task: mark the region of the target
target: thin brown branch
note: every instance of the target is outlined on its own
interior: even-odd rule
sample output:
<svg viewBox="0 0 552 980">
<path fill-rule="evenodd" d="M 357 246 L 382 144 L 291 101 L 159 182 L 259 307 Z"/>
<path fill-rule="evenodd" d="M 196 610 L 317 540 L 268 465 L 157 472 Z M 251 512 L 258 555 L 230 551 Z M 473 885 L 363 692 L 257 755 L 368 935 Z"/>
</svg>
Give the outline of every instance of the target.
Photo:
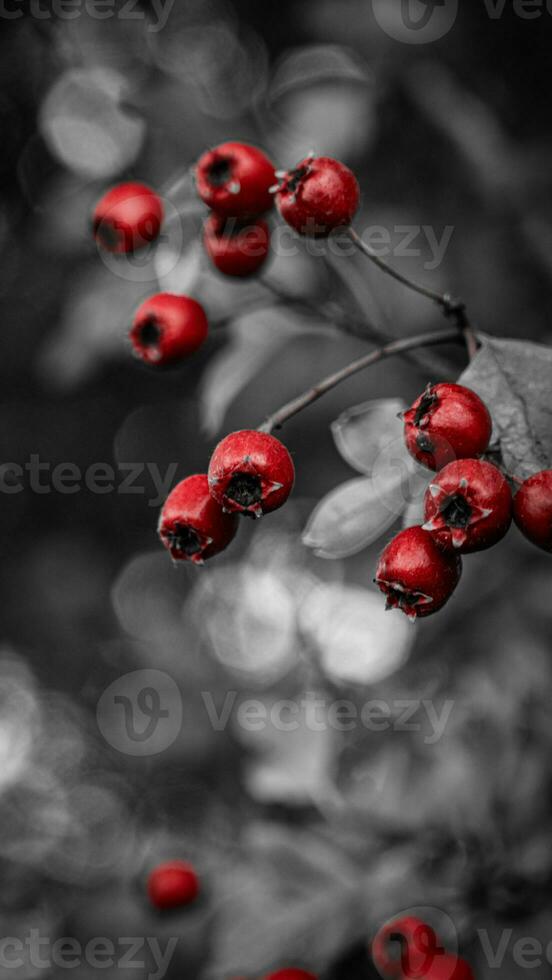
<svg viewBox="0 0 552 980">
<path fill-rule="evenodd" d="M 338 371 L 328 376 L 302 394 L 289 402 L 273 414 L 259 427 L 259 431 L 270 433 L 275 429 L 279 429 L 286 422 L 344 381 L 368 367 L 387 358 L 420 348 L 457 341 L 461 338 L 457 329 L 453 327 L 439 331 L 427 332 L 416 336 L 393 341 L 383 347 L 376 349 L 347 365 Z"/>
</svg>

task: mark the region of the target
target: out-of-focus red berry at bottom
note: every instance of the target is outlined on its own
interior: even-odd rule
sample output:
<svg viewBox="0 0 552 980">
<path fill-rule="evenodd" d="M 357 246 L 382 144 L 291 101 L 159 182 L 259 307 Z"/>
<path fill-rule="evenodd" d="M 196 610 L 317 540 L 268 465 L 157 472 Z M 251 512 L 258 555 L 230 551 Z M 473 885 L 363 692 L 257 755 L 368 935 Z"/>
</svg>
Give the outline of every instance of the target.
<svg viewBox="0 0 552 980">
<path fill-rule="evenodd" d="M 147 886 L 148 897 L 153 906 L 161 910 L 170 909 L 188 905 L 196 899 L 199 893 L 199 882 L 195 871 L 191 865 L 182 861 L 171 861 L 158 865 L 149 875 Z"/>
</svg>

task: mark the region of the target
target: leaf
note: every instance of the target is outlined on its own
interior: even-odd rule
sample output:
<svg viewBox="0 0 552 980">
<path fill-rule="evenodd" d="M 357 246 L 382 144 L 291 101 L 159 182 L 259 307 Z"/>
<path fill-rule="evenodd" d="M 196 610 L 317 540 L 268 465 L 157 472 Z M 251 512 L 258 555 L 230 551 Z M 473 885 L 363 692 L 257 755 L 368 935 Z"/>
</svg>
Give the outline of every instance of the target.
<svg viewBox="0 0 552 980">
<path fill-rule="evenodd" d="M 359 472 L 371 475 L 375 463 L 382 451 L 391 443 L 398 439 L 402 440 L 403 425 L 398 416 L 407 406 L 401 399 L 377 399 L 352 408 L 340 416 L 331 426 L 332 434 L 338 450 L 347 463 Z"/>
<path fill-rule="evenodd" d="M 478 335 L 483 347 L 458 381 L 474 390 L 485 401 L 492 415 L 494 428 L 493 439 L 499 442 L 504 464 L 511 473 L 524 478 L 544 468 L 549 468 L 552 462 L 552 349 L 524 341 L 498 339 L 484 335 Z"/>
<path fill-rule="evenodd" d="M 316 837 L 313 831 L 254 825 L 246 835 L 242 853 L 232 862 L 217 868 L 217 903 L 214 942 L 207 969 L 208 980 L 221 980 L 230 976 L 263 974 L 289 963 L 322 973 L 348 946 L 362 939 L 366 927 L 364 910 L 360 901 L 360 883 L 358 870 L 342 851 L 326 839 Z"/>
<path fill-rule="evenodd" d="M 402 508 L 397 511 L 393 497 L 400 482 L 395 474 L 391 474 L 391 482 L 388 488 L 392 498 L 388 501 L 384 494 L 386 489 L 381 480 L 373 481 L 368 478 L 357 478 L 342 484 L 321 500 L 311 515 L 302 537 L 304 545 L 313 549 L 318 557 L 333 559 L 345 558 L 358 553 L 378 539 L 400 516 Z"/>
<path fill-rule="evenodd" d="M 401 667 L 409 654 L 415 634 L 406 618 L 386 614 L 383 597 L 371 590 L 355 586 L 333 584 L 315 587 L 300 607 L 300 627 L 303 633 L 317 649 L 324 672 L 338 682 L 368 684 L 378 682 Z"/>
</svg>

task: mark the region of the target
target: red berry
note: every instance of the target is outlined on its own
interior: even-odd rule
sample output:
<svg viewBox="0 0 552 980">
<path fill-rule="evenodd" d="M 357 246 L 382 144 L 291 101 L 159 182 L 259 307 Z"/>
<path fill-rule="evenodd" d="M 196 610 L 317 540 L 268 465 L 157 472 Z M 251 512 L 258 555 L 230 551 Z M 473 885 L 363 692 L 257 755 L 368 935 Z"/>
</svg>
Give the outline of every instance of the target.
<svg viewBox="0 0 552 980">
<path fill-rule="evenodd" d="M 211 209 L 224 216 L 233 217 L 254 216 L 268 211 L 273 205 L 273 198 L 270 190 L 275 180 L 274 166 L 265 154 L 255 146 L 238 142 L 227 142 L 203 154 L 197 163 L 195 173 L 197 190 L 200 197 Z"/>
<path fill-rule="evenodd" d="M 208 472 L 210 491 L 214 498 L 227 510 L 257 517 L 277 509 L 285 503 L 293 487 L 295 474 L 293 462 L 287 448 L 272 435 L 254 430 L 242 430 L 226 436 L 217 446 L 211 459 Z"/>
<path fill-rule="evenodd" d="M 419 976 L 436 954 L 443 951 L 433 929 L 421 920 L 413 916 L 405 916 L 388 923 L 379 931 L 372 942 L 371 951 L 374 962 L 379 971 L 386 976 L 394 978 L 402 978 L 406 967 L 415 968 Z"/>
<path fill-rule="evenodd" d="M 483 453 L 488 447 L 492 432 L 492 420 L 484 403 L 473 391 L 461 385 L 445 383 L 434 385 L 429 384 L 423 393 L 403 415 L 405 426 L 404 432 L 407 449 L 414 458 L 430 469 L 437 470 L 456 459 L 473 458 Z"/>
<path fill-rule="evenodd" d="M 509 485 L 502 473 L 493 464 L 480 460 L 467 459 L 449 463 L 431 483 L 425 495 L 425 530 L 430 532 L 438 545 L 446 551 L 456 551 L 461 554 L 477 552 L 493 546 L 504 537 L 510 526 L 512 518 L 512 497 Z"/>
<path fill-rule="evenodd" d="M 298 968 L 285 968 L 266 975 L 262 980 L 318 980 L 318 978 L 313 974 Z"/>
<path fill-rule="evenodd" d="M 205 341 L 208 331 L 208 322 L 202 306 L 190 297 L 167 293 L 160 293 L 146 299 L 139 308 L 135 316 L 130 332 L 130 339 L 135 352 L 147 365 L 162 366 L 182 360 L 196 351 Z"/>
<path fill-rule="evenodd" d="M 283 219 L 297 231 L 310 237 L 326 237 L 332 230 L 349 225 L 358 209 L 360 201 L 360 190 L 355 176 L 351 170 L 339 161 L 326 157 L 306 158 L 283 177 L 279 186 L 276 197 L 277 206 Z"/>
<path fill-rule="evenodd" d="M 116 253 L 130 253 L 158 239 L 163 219 L 163 205 L 158 195 L 146 185 L 134 182 L 129 182 L 115 186 L 106 193 L 97 204 L 93 216 L 93 232 L 97 243 L 108 251 Z"/>
<path fill-rule="evenodd" d="M 514 498 L 513 510 L 515 522 L 524 535 L 533 543 L 547 552 L 552 552 L 552 470 L 546 470 L 535 474 L 524 482 Z"/>
<path fill-rule="evenodd" d="M 451 596 L 461 577 L 462 566 L 460 556 L 445 553 L 440 550 L 429 533 L 418 526 L 402 530 L 387 546 L 380 557 L 375 580 L 381 591 L 387 596 L 387 609 L 399 608 L 412 620 L 430 615 L 442 608 Z"/>
<path fill-rule="evenodd" d="M 158 530 L 162 542 L 175 561 L 186 560 L 198 564 L 224 550 L 234 538 L 238 523 L 237 515 L 225 513 L 209 492 L 207 474 L 199 474 L 187 478 L 179 483 L 170 493 L 162 508 Z"/>
<path fill-rule="evenodd" d="M 152 905 L 159 909 L 169 909 L 189 904 L 195 900 L 199 892 L 199 882 L 196 874 L 192 866 L 182 861 L 169 861 L 159 865 L 149 875 L 147 886 L 148 896 Z"/>
<path fill-rule="evenodd" d="M 252 222 L 239 222 L 233 218 L 227 219 L 213 212 L 205 223 L 203 240 L 206 251 L 216 268 L 225 275 L 241 277 L 252 275 L 264 264 L 268 256 L 270 243 L 270 236 L 268 224 L 262 218 Z"/>
<path fill-rule="evenodd" d="M 415 964 L 407 965 L 402 974 L 403 980 L 474 980 L 474 975 L 467 961 L 453 954 L 442 953 L 434 956 L 423 971 L 417 970 Z"/>
</svg>

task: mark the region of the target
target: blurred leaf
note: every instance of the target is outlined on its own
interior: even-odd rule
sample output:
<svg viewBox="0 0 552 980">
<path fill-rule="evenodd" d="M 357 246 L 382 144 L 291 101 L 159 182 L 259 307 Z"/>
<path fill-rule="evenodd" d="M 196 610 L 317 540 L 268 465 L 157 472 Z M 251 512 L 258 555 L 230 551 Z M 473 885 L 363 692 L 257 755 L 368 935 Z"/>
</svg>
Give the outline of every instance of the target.
<svg viewBox="0 0 552 980">
<path fill-rule="evenodd" d="M 477 392 L 487 405 L 493 418 L 494 428 L 493 438 L 499 441 L 503 459 L 507 470 L 521 477 L 526 477 L 552 464 L 552 349 L 524 341 L 498 339 L 484 335 L 478 335 L 483 346 L 459 381 Z"/>
<path fill-rule="evenodd" d="M 402 436 L 403 422 L 397 417 L 407 406 L 402 400 L 389 398 L 371 401 L 351 408 L 342 414 L 331 426 L 333 437 L 338 450 L 347 463 L 360 472 L 370 476 L 375 462 L 380 454 L 389 443 Z"/>
<path fill-rule="evenodd" d="M 345 558 L 358 553 L 378 539 L 401 515 L 385 497 L 385 492 L 395 493 L 399 479 L 391 472 L 389 488 L 379 478 L 376 483 L 368 478 L 358 478 L 344 483 L 322 499 L 313 512 L 303 533 L 303 543 L 314 550 L 318 557 L 333 559 Z"/>
<path fill-rule="evenodd" d="M 300 628 L 307 638 L 317 649 L 325 673 L 337 681 L 367 684 L 375 683 L 397 670 L 405 662 L 413 642 L 413 630 L 405 617 L 388 616 L 382 597 L 374 591 L 352 586 L 325 585 L 314 589 L 302 604 L 300 612 Z"/>
<path fill-rule="evenodd" d="M 213 357 L 203 375 L 200 392 L 200 414 L 204 431 L 209 435 L 215 434 L 222 425 L 229 406 L 243 389 L 272 358 L 276 351 L 297 335 L 307 332 L 313 334 L 317 327 L 303 325 L 288 312 L 282 313 L 270 307 L 242 316 L 229 326 L 230 342 L 221 352 Z"/>
<path fill-rule="evenodd" d="M 310 832 L 295 829 L 263 827 L 246 836 L 245 854 L 239 862 L 230 865 L 217 874 L 217 890 L 220 900 L 214 952 L 208 967 L 208 976 L 216 980 L 245 973 L 258 974 L 292 963 L 310 970 L 323 971 L 345 949 L 363 936 L 365 929 L 364 915 L 359 900 L 359 887 L 356 869 L 339 849 Z"/>
</svg>

